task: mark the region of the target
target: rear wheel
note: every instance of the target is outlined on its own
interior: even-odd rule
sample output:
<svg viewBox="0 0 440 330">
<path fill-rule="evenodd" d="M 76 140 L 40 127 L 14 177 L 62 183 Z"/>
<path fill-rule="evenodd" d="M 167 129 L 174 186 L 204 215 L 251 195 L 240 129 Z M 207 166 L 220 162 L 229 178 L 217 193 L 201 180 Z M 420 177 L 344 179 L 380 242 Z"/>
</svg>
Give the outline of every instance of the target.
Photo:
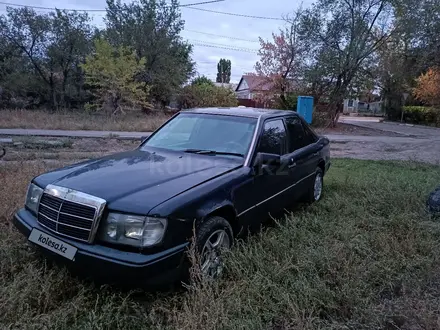
<svg viewBox="0 0 440 330">
<path fill-rule="evenodd" d="M 317 168 L 316 171 L 314 178 L 309 189 L 307 193 L 306 192 L 305 201 L 308 203 L 312 203 L 320 200 L 322 196 L 323 188 L 323 172 L 321 168 Z"/>
</svg>

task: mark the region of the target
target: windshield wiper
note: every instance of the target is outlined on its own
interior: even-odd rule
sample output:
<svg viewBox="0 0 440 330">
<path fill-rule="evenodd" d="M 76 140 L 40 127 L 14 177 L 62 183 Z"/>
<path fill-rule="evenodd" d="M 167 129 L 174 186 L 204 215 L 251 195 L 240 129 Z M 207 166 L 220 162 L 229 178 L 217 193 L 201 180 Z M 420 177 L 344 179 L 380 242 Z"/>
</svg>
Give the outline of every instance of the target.
<svg viewBox="0 0 440 330">
<path fill-rule="evenodd" d="M 244 157 L 244 155 L 240 153 L 226 152 L 216 151 L 212 150 L 196 149 L 184 149 L 186 150 L 182 150 L 187 153 L 191 153 L 207 155 L 228 155 L 240 157 Z"/>
</svg>

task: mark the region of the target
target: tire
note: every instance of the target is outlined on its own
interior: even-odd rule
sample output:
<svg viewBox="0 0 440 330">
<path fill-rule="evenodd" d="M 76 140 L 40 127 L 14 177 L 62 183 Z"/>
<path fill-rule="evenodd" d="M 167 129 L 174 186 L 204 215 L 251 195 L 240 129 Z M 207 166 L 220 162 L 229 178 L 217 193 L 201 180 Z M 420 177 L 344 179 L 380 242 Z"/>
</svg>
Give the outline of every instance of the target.
<svg viewBox="0 0 440 330">
<path fill-rule="evenodd" d="M 322 197 L 322 193 L 324 185 L 323 177 L 323 173 L 322 169 L 318 167 L 316 170 L 316 173 L 312 182 L 305 196 L 305 202 L 310 204 L 319 201 Z M 317 186 L 317 183 L 316 185 L 318 179 L 320 180 L 321 184 Z M 316 191 L 318 190 L 320 185 L 320 191 Z"/>
<path fill-rule="evenodd" d="M 196 249 L 199 257 L 202 273 L 207 276 L 213 278 L 220 276 L 223 269 L 223 262 L 221 258 L 221 249 L 230 249 L 233 244 L 233 231 L 231 226 L 227 220 L 218 216 L 213 216 L 204 222 L 198 229 L 196 235 Z M 207 267 L 207 257 L 210 261 L 210 265 Z M 222 242 L 219 242 L 220 236 L 222 236 Z M 218 243 L 218 245 L 212 244 L 214 243 Z M 209 253 L 209 257 L 205 255 Z"/>
</svg>

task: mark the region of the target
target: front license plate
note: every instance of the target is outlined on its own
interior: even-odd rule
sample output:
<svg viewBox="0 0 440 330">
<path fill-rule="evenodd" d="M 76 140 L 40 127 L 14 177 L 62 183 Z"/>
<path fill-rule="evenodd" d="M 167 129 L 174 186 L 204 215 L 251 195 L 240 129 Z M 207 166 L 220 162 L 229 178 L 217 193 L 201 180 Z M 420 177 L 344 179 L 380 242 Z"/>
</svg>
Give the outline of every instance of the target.
<svg viewBox="0 0 440 330">
<path fill-rule="evenodd" d="M 37 229 L 33 228 L 28 238 L 28 240 L 36 244 L 56 253 L 68 259 L 73 260 L 75 255 L 77 251 L 77 248 L 60 240 Z"/>
</svg>

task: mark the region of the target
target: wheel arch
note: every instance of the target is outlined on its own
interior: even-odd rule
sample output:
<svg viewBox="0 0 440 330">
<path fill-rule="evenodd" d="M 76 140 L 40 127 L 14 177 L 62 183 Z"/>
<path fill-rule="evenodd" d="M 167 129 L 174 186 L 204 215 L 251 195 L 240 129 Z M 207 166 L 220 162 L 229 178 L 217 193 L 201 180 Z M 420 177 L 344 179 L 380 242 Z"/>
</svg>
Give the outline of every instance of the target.
<svg viewBox="0 0 440 330">
<path fill-rule="evenodd" d="M 235 237 L 238 233 L 240 228 L 236 211 L 233 205 L 228 203 L 226 203 L 222 205 L 215 208 L 210 211 L 204 216 L 204 220 L 214 216 L 219 216 L 227 220 L 231 226 Z"/>
<path fill-rule="evenodd" d="M 324 159 L 320 159 L 318 163 L 318 169 L 319 167 L 322 171 L 324 175 L 325 173 L 325 168 L 326 168 Z"/>
</svg>

